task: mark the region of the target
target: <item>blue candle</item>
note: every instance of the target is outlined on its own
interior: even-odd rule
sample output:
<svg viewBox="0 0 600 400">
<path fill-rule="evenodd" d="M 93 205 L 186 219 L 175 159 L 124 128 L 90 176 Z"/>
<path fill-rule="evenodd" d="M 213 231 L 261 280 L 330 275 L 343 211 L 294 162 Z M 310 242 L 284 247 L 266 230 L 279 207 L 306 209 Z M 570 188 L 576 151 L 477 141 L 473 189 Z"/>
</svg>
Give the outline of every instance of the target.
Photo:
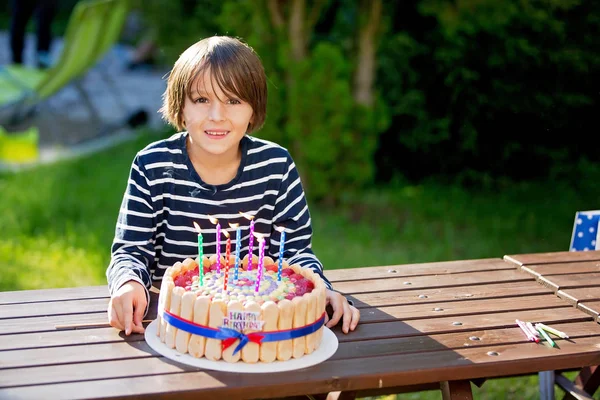
<svg viewBox="0 0 600 400">
<path fill-rule="evenodd" d="M 235 245 L 236 247 L 235 254 L 234 279 L 234 282 L 238 280 L 238 271 L 240 258 L 241 238 L 241 229 L 237 223 L 231 223 L 229 224 L 231 228 L 236 230 L 236 240 Z"/>
<path fill-rule="evenodd" d="M 281 233 L 280 242 L 279 253 L 278 268 L 277 281 L 281 281 L 282 264 L 283 262 L 284 248 L 285 236 L 286 234 L 284 228 L 280 227 L 277 227 L 279 228 L 275 228 Z"/>
<path fill-rule="evenodd" d="M 204 269 L 203 266 L 203 238 L 201 232 L 200 226 L 194 221 L 193 223 L 197 232 L 198 232 L 198 250 L 199 254 L 198 258 L 199 264 L 199 286 L 203 286 Z"/>
</svg>

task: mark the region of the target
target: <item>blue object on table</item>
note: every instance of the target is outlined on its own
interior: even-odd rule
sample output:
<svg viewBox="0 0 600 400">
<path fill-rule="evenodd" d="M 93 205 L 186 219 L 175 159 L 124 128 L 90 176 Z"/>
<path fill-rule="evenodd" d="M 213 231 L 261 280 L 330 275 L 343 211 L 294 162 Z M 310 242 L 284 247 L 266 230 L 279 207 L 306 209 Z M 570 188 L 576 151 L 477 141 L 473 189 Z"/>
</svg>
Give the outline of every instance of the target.
<svg viewBox="0 0 600 400">
<path fill-rule="evenodd" d="M 600 210 L 595 210 L 593 211 L 582 211 L 576 212 L 572 236 L 569 251 L 579 251 L 600 250 L 598 230 L 600 221 Z"/>
</svg>

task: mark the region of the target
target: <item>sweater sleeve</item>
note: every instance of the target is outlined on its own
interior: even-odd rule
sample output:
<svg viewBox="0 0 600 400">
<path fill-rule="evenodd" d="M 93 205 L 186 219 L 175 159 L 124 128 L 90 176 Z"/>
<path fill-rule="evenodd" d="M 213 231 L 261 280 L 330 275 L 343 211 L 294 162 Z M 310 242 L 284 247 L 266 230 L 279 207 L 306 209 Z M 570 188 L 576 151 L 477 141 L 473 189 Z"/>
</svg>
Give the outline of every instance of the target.
<svg viewBox="0 0 600 400">
<path fill-rule="evenodd" d="M 284 245 L 284 257 L 291 264 L 299 264 L 304 268 L 310 268 L 320 275 L 328 288 L 332 289 L 331 284 L 323 273 L 323 266 L 312 250 L 312 232 L 311 219 L 301 180 L 294 163 L 290 158 L 286 171 L 283 176 L 280 190 L 275 206 L 270 247 L 275 260 L 279 255 L 281 233 L 274 229 L 281 227 L 285 229 L 286 235 Z"/>
<path fill-rule="evenodd" d="M 137 155 L 132 164 L 125 193 L 122 202 L 116 226 L 114 239 L 111 250 L 111 260 L 106 272 L 111 297 L 124 283 L 132 280 L 142 284 L 146 290 L 146 295 L 149 305 L 149 289 L 151 285 L 151 272 L 150 268 L 154 261 L 155 254 L 154 243 L 154 238 L 156 231 L 156 220 L 154 213 L 149 181 L 145 170 Z"/>
</svg>

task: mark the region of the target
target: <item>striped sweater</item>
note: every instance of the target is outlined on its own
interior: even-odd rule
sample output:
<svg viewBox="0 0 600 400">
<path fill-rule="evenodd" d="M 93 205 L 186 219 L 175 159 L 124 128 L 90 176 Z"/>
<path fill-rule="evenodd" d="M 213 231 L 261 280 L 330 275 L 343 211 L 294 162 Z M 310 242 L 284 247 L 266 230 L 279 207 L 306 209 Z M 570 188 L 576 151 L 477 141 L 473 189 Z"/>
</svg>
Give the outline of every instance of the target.
<svg viewBox="0 0 600 400">
<path fill-rule="evenodd" d="M 153 281 L 161 280 L 166 268 L 188 257 L 195 259 L 198 255 L 197 233 L 193 225 L 194 221 L 200 225 L 204 241 L 203 252 L 209 256 L 216 253 L 216 227 L 208 218 L 217 218 L 222 228 L 228 230 L 232 238 L 232 251 L 234 250 L 235 234 L 229 227 L 228 223 L 239 223 L 241 228 L 241 257 L 248 253 L 249 239 L 249 221 L 240 215 L 240 211 L 254 216 L 255 232 L 265 235 L 265 254 L 275 259 L 279 258 L 280 233 L 274 229 L 283 226 L 286 230 L 284 257 L 290 264 L 295 263 L 311 268 L 323 278 L 330 289 L 330 284 L 323 274 L 323 266 L 311 250 L 312 227 L 310 215 L 298 172 L 288 151 L 277 144 L 246 135 L 241 141 L 242 157 L 236 177 L 229 183 L 217 186 L 205 184 L 194 169 L 186 149 L 187 132 L 151 144 L 139 152 L 133 161 L 126 189 L 119 214 L 111 254 L 111 260 L 106 272 L 111 296 L 124 283 L 131 280 L 139 282 L 148 290 Z M 258 255 L 258 240 L 253 239 L 253 254 Z M 225 252 L 225 237 L 221 235 L 221 253 Z"/>
</svg>

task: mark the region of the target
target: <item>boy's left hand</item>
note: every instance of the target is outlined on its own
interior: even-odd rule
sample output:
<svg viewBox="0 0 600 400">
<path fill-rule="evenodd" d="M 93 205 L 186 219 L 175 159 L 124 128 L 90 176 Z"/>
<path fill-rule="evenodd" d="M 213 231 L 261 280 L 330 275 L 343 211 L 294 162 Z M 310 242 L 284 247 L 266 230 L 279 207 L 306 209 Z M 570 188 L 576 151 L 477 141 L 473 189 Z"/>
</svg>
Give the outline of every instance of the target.
<svg viewBox="0 0 600 400">
<path fill-rule="evenodd" d="M 325 317 L 326 326 L 330 328 L 334 326 L 342 319 L 343 323 L 342 330 L 345 334 L 355 329 L 360 319 L 360 314 L 358 309 L 348 303 L 347 299 L 341 293 L 328 289 L 326 291 L 326 303 L 331 305 L 333 312 L 331 319 L 329 319 L 327 313 Z"/>
</svg>

